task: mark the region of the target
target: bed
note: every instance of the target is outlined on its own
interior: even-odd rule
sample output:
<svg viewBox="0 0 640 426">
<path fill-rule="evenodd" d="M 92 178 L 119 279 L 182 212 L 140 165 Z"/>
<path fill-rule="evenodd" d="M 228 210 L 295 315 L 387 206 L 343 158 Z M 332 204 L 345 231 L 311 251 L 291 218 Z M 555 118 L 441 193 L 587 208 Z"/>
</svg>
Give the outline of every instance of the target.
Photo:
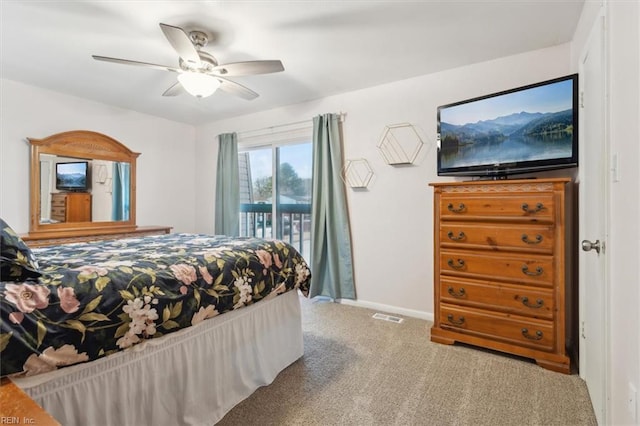
<svg viewBox="0 0 640 426">
<path fill-rule="evenodd" d="M 235 405 L 261 386 L 271 383 L 279 372 L 303 355 L 299 297 L 308 293 L 310 272 L 306 262 L 293 247 L 281 241 L 191 234 L 171 234 L 93 243 L 81 243 L 28 250 L 3 222 L 0 355 L 2 376 L 8 376 L 61 423 L 67 425 L 213 425 Z"/>
</svg>

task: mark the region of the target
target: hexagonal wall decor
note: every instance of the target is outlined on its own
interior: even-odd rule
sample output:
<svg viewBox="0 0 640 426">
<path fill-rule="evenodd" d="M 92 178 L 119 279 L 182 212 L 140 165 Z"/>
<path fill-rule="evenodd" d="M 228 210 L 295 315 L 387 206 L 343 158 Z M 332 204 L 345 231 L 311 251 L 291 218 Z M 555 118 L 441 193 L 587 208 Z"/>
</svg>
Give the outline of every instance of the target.
<svg viewBox="0 0 640 426">
<path fill-rule="evenodd" d="M 367 160 L 363 158 L 360 159 L 347 160 L 343 168 L 343 178 L 346 184 L 355 189 L 366 189 L 374 174 Z"/>
<path fill-rule="evenodd" d="M 413 164 L 424 143 L 422 139 L 412 124 L 406 123 L 390 125 L 385 126 L 379 142 L 377 146 L 388 165 L 394 165 Z"/>
</svg>

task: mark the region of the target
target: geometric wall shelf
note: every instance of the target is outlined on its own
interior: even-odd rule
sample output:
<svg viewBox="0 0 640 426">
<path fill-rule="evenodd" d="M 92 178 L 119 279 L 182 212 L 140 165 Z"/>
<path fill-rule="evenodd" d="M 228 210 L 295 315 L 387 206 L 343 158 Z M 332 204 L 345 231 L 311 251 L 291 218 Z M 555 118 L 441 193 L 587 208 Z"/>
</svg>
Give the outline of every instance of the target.
<svg viewBox="0 0 640 426">
<path fill-rule="evenodd" d="M 363 158 L 359 159 L 347 160 L 343 168 L 343 177 L 346 184 L 355 189 L 366 189 L 374 174 L 367 160 Z"/>
<path fill-rule="evenodd" d="M 424 143 L 412 124 L 406 123 L 392 125 L 387 125 L 384 130 L 377 146 L 387 164 L 394 165 L 413 164 Z"/>
</svg>

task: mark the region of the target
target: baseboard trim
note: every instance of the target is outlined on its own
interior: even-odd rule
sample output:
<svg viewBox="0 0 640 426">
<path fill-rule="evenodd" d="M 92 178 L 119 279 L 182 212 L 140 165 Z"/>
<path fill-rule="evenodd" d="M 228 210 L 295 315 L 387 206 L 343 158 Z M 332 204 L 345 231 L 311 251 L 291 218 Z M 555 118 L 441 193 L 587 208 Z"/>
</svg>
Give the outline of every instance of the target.
<svg viewBox="0 0 640 426">
<path fill-rule="evenodd" d="M 347 305 L 366 308 L 384 312 L 385 313 L 389 313 L 426 320 L 433 322 L 434 320 L 434 314 L 429 312 L 414 310 L 383 304 L 360 300 L 341 299 L 337 299 L 336 302 Z"/>
</svg>

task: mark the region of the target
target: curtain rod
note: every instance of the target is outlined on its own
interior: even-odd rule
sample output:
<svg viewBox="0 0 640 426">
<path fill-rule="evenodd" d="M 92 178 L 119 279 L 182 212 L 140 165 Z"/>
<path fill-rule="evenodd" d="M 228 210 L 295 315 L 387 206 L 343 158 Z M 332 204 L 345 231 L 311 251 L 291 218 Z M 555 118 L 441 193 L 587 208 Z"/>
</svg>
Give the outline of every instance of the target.
<svg viewBox="0 0 640 426">
<path fill-rule="evenodd" d="M 305 128 L 306 126 L 302 127 L 301 125 L 306 124 L 312 125 L 312 119 L 308 119 L 295 122 L 271 126 L 239 132 L 237 132 L 238 138 L 250 138 L 264 135 L 268 134 L 279 133 L 285 133 L 292 130 L 292 126 L 294 129 Z M 344 122 L 346 115 L 347 114 L 343 112 L 338 113 L 340 122 Z M 281 129 L 283 130 L 276 130 Z"/>
</svg>

